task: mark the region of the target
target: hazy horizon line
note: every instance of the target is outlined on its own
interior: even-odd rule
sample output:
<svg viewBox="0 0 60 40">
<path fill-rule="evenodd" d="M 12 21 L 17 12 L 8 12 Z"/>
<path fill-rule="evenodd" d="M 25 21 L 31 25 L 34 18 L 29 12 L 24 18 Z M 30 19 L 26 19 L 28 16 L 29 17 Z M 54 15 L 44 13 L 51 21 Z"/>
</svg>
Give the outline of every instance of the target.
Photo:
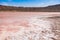
<svg viewBox="0 0 60 40">
<path fill-rule="evenodd" d="M 48 7 L 48 6 L 53 6 L 53 5 L 47 5 L 47 6 L 14 6 L 14 5 L 2 5 L 2 6 L 13 6 L 13 7 Z M 54 4 L 54 5 L 59 5 L 59 4 Z M 1 5 L 1 4 L 0 4 Z"/>
</svg>

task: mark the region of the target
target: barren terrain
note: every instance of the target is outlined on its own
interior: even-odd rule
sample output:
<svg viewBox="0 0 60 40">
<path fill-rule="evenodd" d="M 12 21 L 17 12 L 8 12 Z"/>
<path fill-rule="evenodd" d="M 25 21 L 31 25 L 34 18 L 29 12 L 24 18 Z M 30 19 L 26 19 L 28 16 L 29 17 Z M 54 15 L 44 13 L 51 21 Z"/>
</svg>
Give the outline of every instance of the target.
<svg viewBox="0 0 60 40">
<path fill-rule="evenodd" d="M 60 40 L 60 12 L 2 12 L 1 10 L 0 15 L 0 40 Z"/>
<path fill-rule="evenodd" d="M 60 4 L 55 4 L 57 5 L 52 5 L 44 7 L 20 7 L 12 6 L 8 6 L 0 5 L 0 11 L 14 11 L 18 12 L 16 11 L 21 12 L 60 12 Z"/>
</svg>

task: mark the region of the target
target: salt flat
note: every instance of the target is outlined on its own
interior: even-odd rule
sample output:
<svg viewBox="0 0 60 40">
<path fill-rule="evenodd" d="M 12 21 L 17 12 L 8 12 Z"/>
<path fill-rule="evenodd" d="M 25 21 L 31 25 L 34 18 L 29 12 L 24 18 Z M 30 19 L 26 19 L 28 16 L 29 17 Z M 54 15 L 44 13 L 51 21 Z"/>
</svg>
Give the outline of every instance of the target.
<svg viewBox="0 0 60 40">
<path fill-rule="evenodd" d="M 56 16 L 60 16 L 60 12 L 0 12 L 0 20 L 1 22 L 0 23 L 3 22 L 7 23 L 9 20 L 10 23 L 15 20 L 22 20 L 29 19 L 31 17 L 40 17 L 38 16 L 42 17 L 43 15 L 43 17 Z"/>
<path fill-rule="evenodd" d="M 57 17 L 60 17 L 60 12 L 0 12 L 0 33 L 1 37 L 0 35 L 0 40 L 60 40 L 60 33 L 59 35 L 60 28 L 60 24 L 59 26 L 60 22 L 60 18 Z M 53 17 L 53 18 L 49 18 L 49 17 Z M 54 17 L 55 17 L 56 18 L 54 18 Z M 57 26 L 56 27 L 56 25 L 57 25 Z M 54 31 L 54 32 L 53 33 L 53 31 Z M 57 33 L 57 34 L 56 35 L 56 33 Z"/>
<path fill-rule="evenodd" d="M 25 17 L 36 16 L 60 16 L 60 12 L 0 12 L 0 18 L 2 18 L 3 20 L 3 18 L 16 17 L 23 17 L 21 18 Z"/>
</svg>

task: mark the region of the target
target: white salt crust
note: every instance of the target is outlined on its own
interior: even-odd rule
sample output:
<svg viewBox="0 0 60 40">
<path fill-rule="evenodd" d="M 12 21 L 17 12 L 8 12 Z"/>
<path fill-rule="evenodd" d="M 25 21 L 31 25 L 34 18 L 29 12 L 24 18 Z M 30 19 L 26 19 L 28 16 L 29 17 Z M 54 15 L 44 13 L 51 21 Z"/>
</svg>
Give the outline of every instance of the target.
<svg viewBox="0 0 60 40">
<path fill-rule="evenodd" d="M 38 19 L 37 17 L 32 17 L 28 19 L 29 23 L 28 25 L 30 26 L 26 28 L 22 26 L 20 26 L 19 25 L 20 29 L 18 32 L 14 33 L 10 32 L 6 32 L 6 34 L 4 35 L 6 35 L 5 39 L 0 39 L 1 40 L 57 40 L 59 36 L 60 35 L 55 35 L 54 31 L 53 33 L 52 30 L 52 25 L 50 24 L 54 24 L 48 19 L 47 20 L 43 18 Z M 18 25 L 16 26 L 18 27 Z"/>
</svg>

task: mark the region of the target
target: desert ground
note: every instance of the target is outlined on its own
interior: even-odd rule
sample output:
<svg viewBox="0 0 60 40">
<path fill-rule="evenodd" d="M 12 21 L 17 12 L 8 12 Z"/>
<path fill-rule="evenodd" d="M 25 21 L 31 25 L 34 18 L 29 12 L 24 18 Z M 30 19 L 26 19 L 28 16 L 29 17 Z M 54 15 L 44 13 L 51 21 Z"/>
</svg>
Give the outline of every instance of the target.
<svg viewBox="0 0 60 40">
<path fill-rule="evenodd" d="M 0 15 L 0 40 L 60 40 L 60 12 L 2 12 L 1 10 Z"/>
</svg>

